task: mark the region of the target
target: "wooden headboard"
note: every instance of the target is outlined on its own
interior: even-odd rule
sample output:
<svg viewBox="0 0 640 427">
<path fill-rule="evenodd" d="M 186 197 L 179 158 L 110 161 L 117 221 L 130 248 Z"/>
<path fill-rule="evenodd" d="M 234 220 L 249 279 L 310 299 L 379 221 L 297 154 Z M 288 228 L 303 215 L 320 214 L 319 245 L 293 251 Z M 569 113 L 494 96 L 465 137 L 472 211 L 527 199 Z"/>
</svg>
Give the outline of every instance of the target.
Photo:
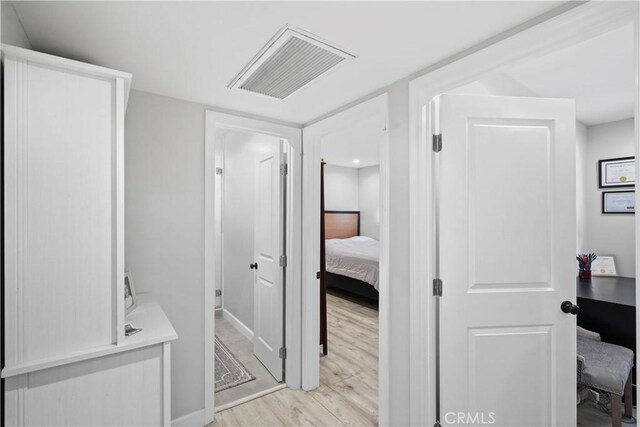
<svg viewBox="0 0 640 427">
<path fill-rule="evenodd" d="M 360 211 L 324 211 L 325 239 L 342 239 L 360 235 Z"/>
</svg>

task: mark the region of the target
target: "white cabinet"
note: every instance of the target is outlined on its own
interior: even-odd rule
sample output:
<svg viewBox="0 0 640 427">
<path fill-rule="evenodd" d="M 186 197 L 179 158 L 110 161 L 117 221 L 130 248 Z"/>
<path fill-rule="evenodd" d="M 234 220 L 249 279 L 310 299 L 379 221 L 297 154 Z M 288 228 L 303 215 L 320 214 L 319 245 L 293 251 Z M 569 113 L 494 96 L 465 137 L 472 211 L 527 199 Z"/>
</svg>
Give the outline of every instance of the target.
<svg viewBox="0 0 640 427">
<path fill-rule="evenodd" d="M 4 192 L 5 266 L 4 299 L 5 362 L 2 372 L 5 383 L 5 422 L 9 425 L 165 424 L 167 395 L 165 388 L 170 351 L 168 342 L 177 336 L 164 314 L 155 317 L 166 326 L 159 332 L 151 324 L 134 338 L 124 336 L 124 114 L 131 78 L 130 74 L 14 47 L 3 45 L 4 93 Z"/>
</svg>

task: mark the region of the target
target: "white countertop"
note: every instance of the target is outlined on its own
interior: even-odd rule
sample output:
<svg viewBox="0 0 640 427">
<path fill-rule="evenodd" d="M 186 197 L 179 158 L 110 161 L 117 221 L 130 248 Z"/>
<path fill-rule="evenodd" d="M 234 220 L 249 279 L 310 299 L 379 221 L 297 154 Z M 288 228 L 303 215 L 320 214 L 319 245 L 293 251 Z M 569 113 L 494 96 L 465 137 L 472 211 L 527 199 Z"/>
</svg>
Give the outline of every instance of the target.
<svg viewBox="0 0 640 427">
<path fill-rule="evenodd" d="M 137 306 L 125 319 L 125 323 L 131 323 L 134 328 L 143 328 L 140 332 L 130 336 L 125 336 L 121 343 L 97 347 L 77 352 L 24 363 L 9 367 L 5 367 L 2 371 L 2 378 L 14 376 L 67 364 L 100 357 L 176 340 L 178 336 L 159 304 L 154 300 L 152 294 L 137 294 Z"/>
</svg>

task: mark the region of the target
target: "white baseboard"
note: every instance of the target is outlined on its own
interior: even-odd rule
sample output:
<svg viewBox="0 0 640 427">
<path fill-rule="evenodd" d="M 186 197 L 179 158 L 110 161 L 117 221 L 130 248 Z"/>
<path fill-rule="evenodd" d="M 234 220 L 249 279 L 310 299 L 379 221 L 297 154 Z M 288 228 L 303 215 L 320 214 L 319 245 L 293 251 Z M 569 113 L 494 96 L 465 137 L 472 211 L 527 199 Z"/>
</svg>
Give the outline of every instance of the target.
<svg viewBox="0 0 640 427">
<path fill-rule="evenodd" d="M 252 342 L 254 334 L 253 331 L 232 314 L 228 310 L 223 308 L 223 317 L 228 321 L 243 335 Z"/>
<path fill-rule="evenodd" d="M 172 427 L 201 427 L 209 423 L 206 419 L 205 409 L 201 409 L 171 421 Z"/>
</svg>

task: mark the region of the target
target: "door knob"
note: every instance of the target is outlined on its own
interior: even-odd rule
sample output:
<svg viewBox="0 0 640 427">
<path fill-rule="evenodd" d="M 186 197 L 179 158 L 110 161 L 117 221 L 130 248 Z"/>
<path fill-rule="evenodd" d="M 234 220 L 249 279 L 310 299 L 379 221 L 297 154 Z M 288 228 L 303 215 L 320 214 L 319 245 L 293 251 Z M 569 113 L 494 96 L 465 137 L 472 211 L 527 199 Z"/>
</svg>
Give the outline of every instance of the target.
<svg viewBox="0 0 640 427">
<path fill-rule="evenodd" d="M 259 263 L 255 262 L 251 264 L 250 265 L 250 269 L 256 269 L 257 271 L 258 267 L 258 264 Z"/>
<path fill-rule="evenodd" d="M 573 315 L 575 315 L 579 314 L 580 310 L 579 306 L 578 306 L 574 304 L 569 301 L 563 301 L 561 305 L 561 310 L 565 313 L 569 313 Z"/>
</svg>

